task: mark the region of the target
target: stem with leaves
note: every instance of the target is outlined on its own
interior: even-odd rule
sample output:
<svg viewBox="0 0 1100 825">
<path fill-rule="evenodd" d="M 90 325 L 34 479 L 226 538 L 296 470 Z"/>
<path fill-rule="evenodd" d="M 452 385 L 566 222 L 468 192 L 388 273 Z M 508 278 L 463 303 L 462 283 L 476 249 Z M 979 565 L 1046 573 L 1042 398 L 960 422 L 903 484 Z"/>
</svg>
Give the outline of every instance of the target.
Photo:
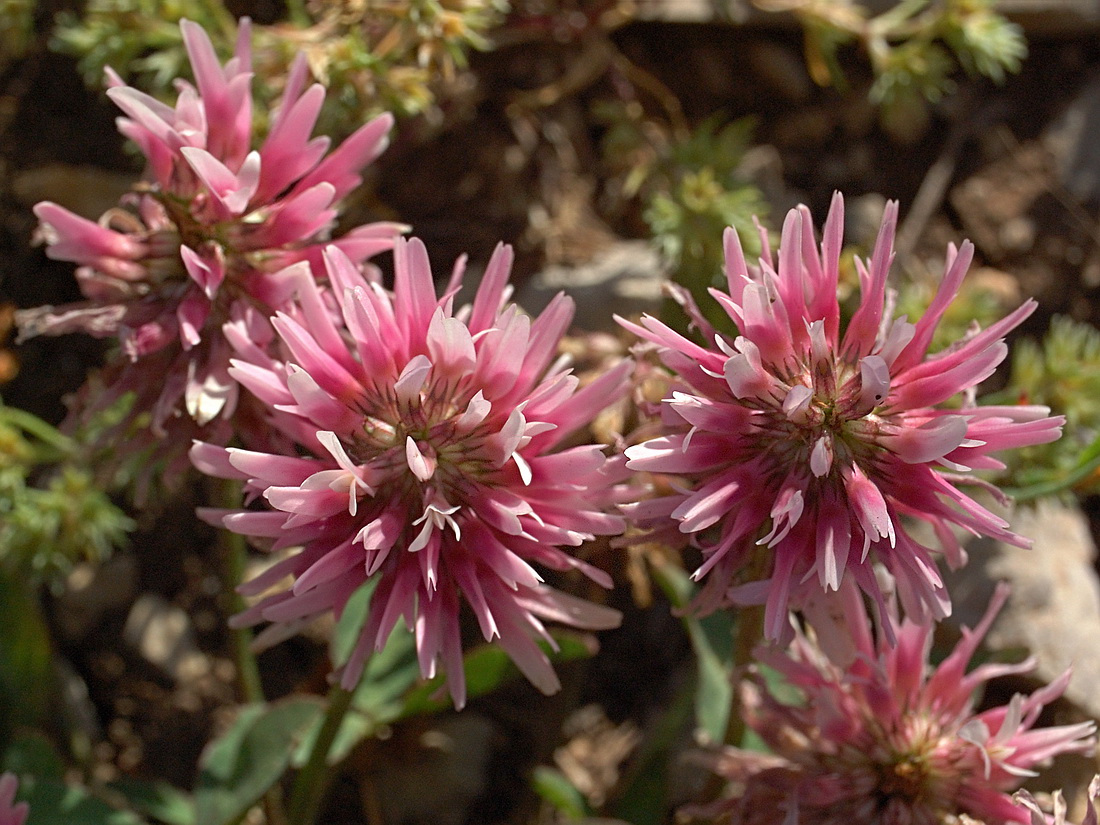
<svg viewBox="0 0 1100 825">
<path fill-rule="evenodd" d="M 295 778 L 288 809 L 289 825 L 314 825 L 327 783 L 327 758 L 346 714 L 351 705 L 354 694 L 336 683 L 329 693 L 326 713 L 305 765 Z"/>
</svg>

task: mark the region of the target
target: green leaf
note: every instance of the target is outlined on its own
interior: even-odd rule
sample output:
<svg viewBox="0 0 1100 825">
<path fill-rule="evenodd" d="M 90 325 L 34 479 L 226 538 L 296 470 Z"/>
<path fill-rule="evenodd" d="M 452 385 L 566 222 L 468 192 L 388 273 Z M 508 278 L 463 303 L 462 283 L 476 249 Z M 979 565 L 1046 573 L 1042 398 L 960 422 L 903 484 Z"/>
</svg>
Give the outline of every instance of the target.
<svg viewBox="0 0 1100 825">
<path fill-rule="evenodd" d="M 1069 488 L 1087 479 L 1100 469 L 1100 435 L 1080 454 L 1077 465 L 1069 471 L 1052 474 L 1048 479 L 1020 488 L 1008 488 L 1003 491 L 1019 503 L 1048 495 L 1052 495 Z"/>
<path fill-rule="evenodd" d="M 546 766 L 536 766 L 531 777 L 531 784 L 536 793 L 567 820 L 572 821 L 579 820 L 591 814 L 588 804 L 583 795 L 560 770 Z"/>
<path fill-rule="evenodd" d="M 220 737 L 208 745 L 200 761 L 200 772 L 195 792 L 195 820 L 202 825 L 223 825 L 237 821 L 278 781 L 289 765 L 293 753 L 324 712 L 322 703 L 314 698 L 298 698 L 268 705 L 245 705 L 233 725 Z"/>
<path fill-rule="evenodd" d="M 695 711 L 700 734 L 711 743 L 722 743 L 726 734 L 733 695 L 732 672 L 732 642 L 733 634 L 732 619 L 728 611 L 719 611 L 703 619 L 684 613 L 681 618 L 694 650 L 698 676 L 695 700 Z M 654 568 L 655 579 L 675 608 L 684 609 L 690 604 L 694 588 L 686 573 L 676 565 L 664 564 Z"/>
<path fill-rule="evenodd" d="M 144 821 L 132 813 L 114 808 L 78 786 L 66 785 L 60 780 L 25 775 L 21 777 L 18 798 L 29 803 L 31 811 L 28 821 L 29 825 L 144 825 Z"/>
<path fill-rule="evenodd" d="M 348 600 L 337 623 L 330 647 L 330 659 L 337 668 L 346 663 L 359 636 L 366 619 L 371 597 L 377 584 L 377 578 L 369 580 L 356 590 Z"/>
<path fill-rule="evenodd" d="M 20 775 L 25 775 L 62 780 L 65 771 L 64 763 L 49 739 L 39 731 L 24 730 L 17 733 L 3 754 L 2 766 L 4 771 L 10 771 Z"/>
<path fill-rule="evenodd" d="M 4 628 L 0 636 L 0 742 L 5 741 L 15 723 L 33 726 L 43 720 L 53 679 L 50 638 L 36 599 L 21 582 L 4 570 L 0 570 L 0 627 Z"/>
<path fill-rule="evenodd" d="M 146 816 L 169 825 L 196 825 L 197 821 L 194 802 L 188 794 L 163 781 L 146 781 L 124 777 L 108 784 L 108 788 L 124 797 L 133 809 Z"/>
</svg>

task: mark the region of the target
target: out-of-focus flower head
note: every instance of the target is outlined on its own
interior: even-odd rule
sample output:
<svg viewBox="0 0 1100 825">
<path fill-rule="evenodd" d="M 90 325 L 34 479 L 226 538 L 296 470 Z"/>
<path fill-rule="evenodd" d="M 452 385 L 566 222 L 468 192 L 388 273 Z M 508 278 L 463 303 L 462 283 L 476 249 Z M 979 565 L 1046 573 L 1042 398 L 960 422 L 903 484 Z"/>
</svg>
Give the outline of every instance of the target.
<svg viewBox="0 0 1100 825">
<path fill-rule="evenodd" d="M 818 247 L 809 210 L 802 206 L 786 215 L 776 261 L 762 229 L 760 266 L 747 265 L 736 233 L 728 229 L 725 238 L 728 292 L 710 290 L 741 333 L 732 341 L 714 331 L 685 294 L 680 299 L 712 347 L 698 345 L 651 316 L 623 325 L 654 345 L 680 383 L 661 405 L 666 434 L 627 449 L 630 468 L 671 476 L 676 492 L 630 508 L 639 525 L 661 531 L 667 540 L 690 538 L 706 557 L 694 577 L 706 579 L 698 604 L 710 609 L 728 600 L 739 604 L 766 603 L 765 632 L 772 640 L 787 636 L 787 611 L 853 578 L 887 616 L 872 565 L 879 561 L 893 574 L 906 613 L 916 618 L 945 616 L 951 607 L 930 550 L 911 537 L 900 521 L 906 515 L 930 522 L 950 565 L 961 565 L 966 558 L 951 526 L 1023 547 L 1029 543 L 963 489 L 975 486 L 1002 500 L 1004 496 L 969 473 L 1004 467 L 991 452 L 1057 439 L 1063 420 L 1040 406 L 976 406 L 973 391 L 1007 355 L 1004 336 L 1036 308 L 1030 300 L 1002 320 L 933 355 L 926 354 L 935 328 L 959 287 L 974 254 L 971 243 L 949 247 L 942 284 L 924 316 L 914 323 L 892 316 L 888 281 L 898 204 L 889 203 L 871 260 L 857 260 L 862 300 L 850 320 L 842 322 L 837 293 L 844 201 L 836 194 Z M 743 571 L 751 566 L 768 571 L 766 579 L 744 582 Z M 962 396 L 958 407 L 945 403 Z"/>
<path fill-rule="evenodd" d="M 110 71 L 108 95 L 126 115 L 117 121 L 121 133 L 135 142 L 147 158 L 147 181 L 95 223 L 47 201 L 34 207 L 49 257 L 78 263 L 77 278 L 86 300 L 79 304 L 23 311 L 18 319 L 23 337 L 79 331 L 98 337 L 118 337 L 121 353 L 107 375 L 112 397 L 134 391 L 137 411 L 152 413 L 153 432 L 161 439 L 169 429 L 195 430 L 173 426 L 172 419 L 184 414 L 199 426 L 234 415 L 238 387 L 228 374 L 229 348 L 221 337 L 221 327 L 242 304 L 271 315 L 283 298 L 275 273 L 298 261 L 320 265 L 322 244 L 336 244 L 357 263 L 389 247 L 402 227 L 387 223 L 369 224 L 329 241 L 338 201 L 361 182 L 360 171 L 385 148 L 392 118 L 386 114 L 367 123 L 330 153 L 328 137 L 309 137 L 325 97 L 320 84 L 305 88 L 308 69 L 303 55 L 294 64 L 266 136 L 256 149 L 252 121 L 250 26 L 246 18 L 241 22 L 235 55 L 222 67 L 203 28 L 185 19 L 180 26 L 197 83 L 178 81 L 179 95 L 174 108 L 124 84 Z"/>
<path fill-rule="evenodd" d="M 1055 791 L 1053 795 L 1053 820 L 1046 816 L 1033 796 L 1025 788 L 1014 793 L 1013 798 L 1017 804 L 1026 808 L 1030 813 L 1029 825 L 1070 825 L 1067 821 L 1067 807 L 1060 791 Z M 1079 825 L 1098 825 L 1098 817 L 1095 805 L 1095 800 L 1100 794 L 1100 775 L 1096 775 L 1090 783 L 1087 792 L 1087 805 L 1086 814 Z"/>
<path fill-rule="evenodd" d="M 619 613 L 548 588 L 531 562 L 556 570 L 579 569 L 601 585 L 610 586 L 610 577 L 566 552 L 597 535 L 615 535 L 623 529 L 622 519 L 605 511 L 624 494 L 622 459 L 608 459 L 599 445 L 573 440 L 601 409 L 627 392 L 631 364 L 625 360 L 581 389 L 556 348 L 574 313 L 571 300 L 560 294 L 534 321 L 507 300 L 512 251 L 502 245 L 491 259 L 471 307 L 453 312 L 453 298 L 462 281 L 462 265 L 457 266 L 442 297 L 437 296 L 426 251 L 418 239 L 395 246 L 395 281 L 392 293 L 362 276 L 339 248 L 325 250 L 327 271 L 343 321 L 338 327 L 311 277 L 302 279 L 296 304 L 272 320 L 285 354 L 277 359 L 252 343 L 246 324 L 229 324 L 225 333 L 238 354 L 230 373 L 270 408 L 270 426 L 303 448 L 282 455 L 196 444 L 191 459 L 207 474 L 246 479 L 246 492 L 265 498 L 272 510 L 205 514 L 235 532 L 273 540 L 273 549 L 304 548 L 241 588 L 254 596 L 292 575 L 293 587 L 265 597 L 235 620 L 239 624 L 274 622 L 266 633 L 277 638 L 326 610 L 341 611 L 352 592 L 372 576 L 378 579 L 367 621 L 342 676 L 344 686 L 353 687 L 372 648 L 383 646 L 399 618 L 415 631 L 421 671 L 431 677 L 442 662 L 456 706 L 465 700 L 459 615 L 461 595 L 469 605 L 486 639 L 496 638 L 528 678 L 541 690 L 552 693 L 560 685 L 539 640 L 553 647 L 544 619 L 596 630 L 618 625 Z"/>
<path fill-rule="evenodd" d="M 848 581 L 838 595 L 844 609 L 813 625 L 817 638 L 797 632 L 788 652 L 772 647 L 757 649 L 757 661 L 776 670 L 805 700 L 794 704 L 776 697 L 760 674 L 744 685 L 745 720 L 774 753 L 770 756 L 729 749 L 718 759 L 718 773 L 744 789 L 738 797 L 716 803 L 711 813 L 732 825 L 897 825 L 902 822 L 929 825 L 961 821 L 962 814 L 986 823 L 1031 822 L 1007 793 L 1054 755 L 1092 751 L 1095 725 L 1091 722 L 1035 729 L 1042 708 L 1060 696 L 1068 685 L 1069 673 L 1027 696 L 1016 693 L 1008 704 L 975 713 L 976 694 L 990 679 L 1033 669 L 1033 659 L 1015 665 L 989 663 L 966 669 L 1009 592 L 1001 585 L 975 631 L 966 630 L 954 650 L 935 668 L 928 664 L 933 626 L 904 620 L 893 645 L 881 631 L 875 641 L 858 588 Z"/>
<path fill-rule="evenodd" d="M 7 772 L 0 776 L 0 825 L 23 825 L 28 816 L 29 810 L 27 803 L 14 803 L 15 796 L 18 788 L 18 780 L 14 774 Z"/>
</svg>

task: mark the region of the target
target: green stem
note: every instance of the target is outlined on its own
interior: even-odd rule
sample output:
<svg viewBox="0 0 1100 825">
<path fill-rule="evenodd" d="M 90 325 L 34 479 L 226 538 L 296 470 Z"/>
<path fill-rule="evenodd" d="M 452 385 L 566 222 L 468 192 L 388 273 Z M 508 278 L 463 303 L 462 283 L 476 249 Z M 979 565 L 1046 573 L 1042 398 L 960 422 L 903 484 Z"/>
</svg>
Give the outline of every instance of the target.
<svg viewBox="0 0 1100 825">
<path fill-rule="evenodd" d="M 740 702 L 739 684 L 749 666 L 754 660 L 754 650 L 763 637 L 765 608 L 764 604 L 742 607 L 737 611 L 733 645 L 733 677 L 734 687 L 725 739 L 725 744 L 741 747 L 746 729 Z M 765 547 L 757 547 L 748 567 L 746 581 L 755 581 L 764 577 L 772 562 L 770 550 Z"/>
<path fill-rule="evenodd" d="M 1011 488 L 1003 488 L 1003 492 L 1019 503 L 1044 496 L 1056 494 L 1086 481 L 1100 469 L 1100 437 L 1096 437 L 1084 450 L 1079 457 L 1077 466 L 1058 475 L 1023 487 Z"/>
<path fill-rule="evenodd" d="M 247 562 L 247 546 L 245 537 L 222 528 L 218 533 L 218 547 L 223 569 L 222 582 L 225 606 L 233 614 L 241 612 L 247 606 L 235 587 L 244 580 Z M 266 701 L 256 655 L 252 648 L 253 634 L 250 628 L 232 628 L 229 633 L 237 675 L 239 695 L 244 703 L 262 703 Z M 240 483 L 234 480 L 222 480 L 215 482 L 212 498 L 219 506 L 232 509 L 240 506 L 242 496 Z M 264 809 L 267 815 L 267 822 L 273 825 L 285 825 L 280 785 L 275 785 L 264 794 Z"/>
<path fill-rule="evenodd" d="M 1045 496 L 1053 495 L 1069 489 L 1086 480 L 1100 469 L 1100 456 L 1096 456 L 1085 463 L 1059 476 L 1019 488 L 1011 488 L 1005 491 L 1017 504 Z"/>
<path fill-rule="evenodd" d="M 74 441 L 46 422 L 30 413 L 15 407 L 8 406 L 0 402 L 0 418 L 44 443 L 53 447 L 64 455 L 74 450 Z"/>
<path fill-rule="evenodd" d="M 725 738 L 725 744 L 740 748 L 746 729 L 741 707 L 738 683 L 748 666 L 753 660 L 753 652 L 763 635 L 764 605 L 754 605 L 740 608 L 737 613 L 734 635 L 733 662 L 734 688 Z"/>
<path fill-rule="evenodd" d="M 236 586 L 242 582 L 246 571 L 247 559 L 247 549 L 245 537 L 222 528 L 218 534 L 218 543 L 223 566 L 223 583 L 226 606 L 233 615 L 246 609 L 245 601 L 236 590 Z M 234 628 L 230 632 L 238 679 L 238 686 L 242 700 L 249 703 L 265 701 L 257 660 L 252 648 L 253 634 L 249 628 Z M 219 506 L 230 508 L 240 507 L 241 491 L 239 481 L 225 480 L 218 484 L 215 498 Z"/>
<path fill-rule="evenodd" d="M 289 825 L 314 825 L 327 783 L 327 757 L 345 716 L 351 705 L 354 693 L 335 684 L 329 694 L 327 710 L 321 727 L 314 742 L 306 763 L 295 779 L 291 793 L 288 814 Z"/>
</svg>

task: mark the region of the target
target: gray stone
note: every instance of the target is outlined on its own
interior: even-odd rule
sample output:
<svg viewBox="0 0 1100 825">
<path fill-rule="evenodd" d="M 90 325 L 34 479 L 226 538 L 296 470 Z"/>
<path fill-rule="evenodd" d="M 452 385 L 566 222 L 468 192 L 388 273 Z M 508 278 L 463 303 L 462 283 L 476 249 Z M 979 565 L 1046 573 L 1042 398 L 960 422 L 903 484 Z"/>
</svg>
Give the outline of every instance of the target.
<svg viewBox="0 0 1100 825">
<path fill-rule="evenodd" d="M 1033 506 L 1020 507 L 1010 519 L 1013 530 L 1035 542 L 1031 549 L 1015 548 L 986 538 L 971 540 L 966 546 L 971 559 L 964 568 L 948 573 L 945 580 L 955 609 L 949 621 L 954 625 L 974 627 L 983 616 L 997 582 L 1006 581 L 1012 586 L 1012 594 L 986 639 L 992 649 L 1026 648 L 1039 662 L 1033 677 L 1046 684 L 1072 666 L 1074 672 L 1065 696 L 1091 717 L 1100 717 L 1100 694 L 1096 690 L 1100 677 L 1100 585 L 1093 565 L 1096 553 L 1088 522 L 1079 509 L 1051 500 L 1041 500 Z"/>
<path fill-rule="evenodd" d="M 1043 143 L 1053 156 L 1060 182 L 1066 189 L 1084 203 L 1095 205 L 1100 202 L 1100 143 L 1095 139 L 1100 129 L 1100 73 L 1082 88 L 1074 100 L 1066 109 L 1044 132 Z"/>
<path fill-rule="evenodd" d="M 563 291 L 572 297 L 577 308 L 573 324 L 583 331 L 612 331 L 616 329 L 613 314 L 628 316 L 644 312 L 655 313 L 660 309 L 665 272 L 659 255 L 650 243 L 643 241 L 618 241 L 609 246 L 584 265 L 574 267 L 552 266 L 534 276 L 517 294 L 517 303 L 533 314 L 539 313 L 557 293 Z"/>
<path fill-rule="evenodd" d="M 147 661 L 178 682 L 193 680 L 207 675 L 210 670 L 210 661 L 198 648 L 194 628 L 186 612 L 158 594 L 144 594 L 134 604 L 126 620 L 123 635 L 125 642 Z"/>
<path fill-rule="evenodd" d="M 633 10 L 634 18 L 641 20 L 653 20 L 678 23 L 696 23 L 723 20 L 736 24 L 742 24 L 759 20 L 769 15 L 754 8 L 753 3 L 748 0 L 636 0 Z"/>
</svg>

